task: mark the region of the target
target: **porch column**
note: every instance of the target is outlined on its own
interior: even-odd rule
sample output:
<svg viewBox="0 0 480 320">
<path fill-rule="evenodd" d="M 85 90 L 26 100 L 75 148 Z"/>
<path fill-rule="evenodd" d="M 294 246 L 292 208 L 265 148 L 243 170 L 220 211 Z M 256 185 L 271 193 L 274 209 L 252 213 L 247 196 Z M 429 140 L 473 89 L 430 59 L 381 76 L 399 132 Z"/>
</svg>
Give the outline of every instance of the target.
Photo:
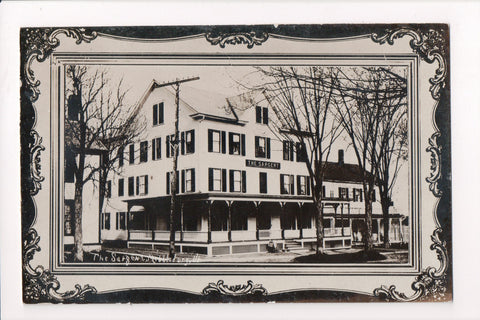
<svg viewBox="0 0 480 320">
<path fill-rule="evenodd" d="M 300 210 L 300 214 L 297 215 L 297 219 L 299 218 L 300 222 L 299 229 L 299 238 L 302 239 L 303 239 L 303 220 L 304 216 L 303 207 L 303 203 L 301 202 L 298 203 Z M 298 221 L 297 220 L 297 225 L 298 225 Z"/>
<path fill-rule="evenodd" d="M 131 207 L 129 202 L 127 205 L 127 212 L 126 216 L 127 222 L 126 220 L 127 230 L 127 241 L 131 240 L 130 239 L 130 217 L 131 213 L 130 211 Z"/>
<path fill-rule="evenodd" d="M 260 202 L 254 201 L 255 211 L 256 227 L 256 240 L 259 240 L 259 231 L 258 220 L 259 208 Z"/>
<path fill-rule="evenodd" d="M 180 211 L 180 241 L 183 242 L 184 238 L 184 230 L 184 204 L 182 201 Z"/>
<path fill-rule="evenodd" d="M 344 236 L 344 222 L 343 218 L 344 210 L 344 205 L 342 202 L 341 207 L 341 235 Z"/>
<path fill-rule="evenodd" d="M 233 202 L 234 201 L 227 201 L 228 211 L 227 229 L 228 231 L 228 241 L 232 241 L 232 231 L 231 233 L 232 225 L 232 214 L 231 209 Z"/>
<path fill-rule="evenodd" d="M 280 202 L 281 209 L 280 212 L 280 223 L 282 223 L 282 218 L 285 219 L 285 211 L 284 206 L 285 208 L 285 202 Z M 282 225 L 281 228 L 281 235 L 282 239 L 285 239 L 285 231 Z"/>
<path fill-rule="evenodd" d="M 211 224 L 212 226 L 211 215 L 211 201 L 207 200 L 206 203 L 207 203 L 208 221 L 208 228 L 207 243 L 211 243 L 212 241 L 212 231 Z"/>
<path fill-rule="evenodd" d="M 380 244 L 381 240 L 380 238 L 381 232 L 382 223 L 381 225 L 381 219 L 379 218 L 378 220 L 377 218 L 378 232 L 377 231 L 378 235 L 377 237 L 379 238 L 377 240 Z"/>
</svg>

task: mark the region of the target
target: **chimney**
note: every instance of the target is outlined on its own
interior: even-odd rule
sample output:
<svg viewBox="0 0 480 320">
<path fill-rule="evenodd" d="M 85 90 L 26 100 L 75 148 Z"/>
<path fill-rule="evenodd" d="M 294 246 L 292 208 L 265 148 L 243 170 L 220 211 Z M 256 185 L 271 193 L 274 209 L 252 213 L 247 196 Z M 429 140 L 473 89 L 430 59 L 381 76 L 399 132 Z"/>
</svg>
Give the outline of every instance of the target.
<svg viewBox="0 0 480 320">
<path fill-rule="evenodd" d="M 338 164 L 343 165 L 344 163 L 344 151 L 343 149 L 339 149 L 338 152 Z"/>
</svg>

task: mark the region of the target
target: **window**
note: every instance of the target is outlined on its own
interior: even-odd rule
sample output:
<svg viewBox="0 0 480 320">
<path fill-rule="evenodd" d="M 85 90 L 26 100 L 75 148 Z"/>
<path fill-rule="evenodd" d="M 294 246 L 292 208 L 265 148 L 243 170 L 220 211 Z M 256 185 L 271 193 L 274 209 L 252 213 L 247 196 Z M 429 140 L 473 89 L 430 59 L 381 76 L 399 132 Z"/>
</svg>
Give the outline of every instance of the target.
<svg viewBox="0 0 480 320">
<path fill-rule="evenodd" d="M 130 164 L 134 164 L 135 160 L 135 151 L 134 144 L 130 144 L 129 149 L 129 162 Z"/>
<path fill-rule="evenodd" d="M 112 185 L 111 180 L 108 180 L 106 183 L 105 190 L 105 194 L 106 198 L 111 198 L 111 191 Z"/>
<path fill-rule="evenodd" d="M 299 162 L 306 162 L 307 160 L 307 156 L 306 147 L 304 143 L 298 142 L 296 144 L 296 152 L 297 150 L 296 161 Z"/>
<path fill-rule="evenodd" d="M 268 108 L 264 107 L 257 106 L 256 109 L 256 123 L 259 123 L 268 124 Z"/>
<path fill-rule="evenodd" d="M 137 176 L 136 179 L 137 188 L 136 189 L 136 194 L 139 195 L 144 195 L 148 194 L 148 175 L 144 175 L 140 176 Z"/>
<path fill-rule="evenodd" d="M 214 207 L 211 209 L 214 210 L 214 214 L 211 215 L 211 227 L 212 231 L 227 231 L 228 229 L 228 211 L 226 207 L 222 208 Z"/>
<path fill-rule="evenodd" d="M 124 212 L 117 212 L 116 215 L 116 229 L 119 230 L 126 230 L 126 213 Z"/>
<path fill-rule="evenodd" d="M 174 178 L 174 176 L 173 171 L 171 172 L 167 172 L 166 175 L 166 192 L 167 194 L 171 194 L 172 192 L 171 187 L 172 181 Z M 176 195 L 179 191 L 179 173 L 177 170 L 176 188 Z"/>
<path fill-rule="evenodd" d="M 191 131 L 186 131 L 181 133 L 181 143 L 182 141 L 181 149 L 181 153 L 184 154 L 190 154 L 194 153 L 195 149 L 195 141 L 194 130 L 189 130 Z"/>
<path fill-rule="evenodd" d="M 124 165 L 124 147 L 120 147 L 118 150 L 117 159 L 118 157 L 119 165 L 120 167 Z"/>
<path fill-rule="evenodd" d="M 128 180 L 128 194 L 129 196 L 133 196 L 134 194 L 134 177 L 129 177 Z"/>
<path fill-rule="evenodd" d="M 185 169 L 187 170 L 182 170 L 182 193 L 185 192 L 194 192 L 195 190 L 195 169 Z"/>
<path fill-rule="evenodd" d="M 363 202 L 363 189 L 359 189 L 355 188 L 353 190 L 353 201 L 356 202 Z"/>
<path fill-rule="evenodd" d="M 201 219 L 200 215 L 196 212 L 192 210 L 184 210 L 183 223 L 183 230 L 186 231 L 200 231 L 201 223 L 200 219 Z"/>
<path fill-rule="evenodd" d="M 255 157 L 262 158 L 270 158 L 270 138 L 258 137 L 256 135 L 255 140 Z"/>
<path fill-rule="evenodd" d="M 231 219 L 231 230 L 247 230 L 248 228 L 248 213 L 244 210 L 240 211 L 240 210 L 233 213 Z"/>
<path fill-rule="evenodd" d="M 140 162 L 147 162 L 148 158 L 148 141 L 144 141 L 140 143 Z"/>
<path fill-rule="evenodd" d="M 161 103 L 153 105 L 153 125 L 163 124 L 164 122 L 164 104 L 162 101 Z"/>
<path fill-rule="evenodd" d="M 307 176 L 299 176 L 301 175 L 297 176 L 297 194 L 300 195 L 310 195 L 310 190 L 309 177 Z"/>
<path fill-rule="evenodd" d="M 338 152 L 338 162 L 339 164 L 343 164 L 344 162 L 344 151 L 343 149 L 339 149 Z"/>
<path fill-rule="evenodd" d="M 67 147 L 65 149 L 64 155 L 65 159 L 64 160 L 65 164 L 64 177 L 64 181 L 67 182 L 74 182 L 75 169 L 76 165 L 75 161 L 75 155 L 71 149 Z"/>
<path fill-rule="evenodd" d="M 259 175 L 259 185 L 260 189 L 259 192 L 263 194 L 266 194 L 267 192 L 267 173 L 265 172 L 260 172 Z"/>
<path fill-rule="evenodd" d="M 167 158 L 173 157 L 174 156 L 175 144 L 175 134 L 173 134 L 166 137 L 166 153 Z"/>
<path fill-rule="evenodd" d="M 349 195 L 349 191 L 348 188 L 345 188 L 339 187 L 339 198 L 342 199 L 348 199 Z"/>
<path fill-rule="evenodd" d="M 65 200 L 64 210 L 65 208 L 64 217 L 64 235 L 66 236 L 70 236 L 74 234 L 74 200 Z"/>
<path fill-rule="evenodd" d="M 124 180 L 123 178 L 118 180 L 118 195 L 119 197 L 124 196 Z"/>
<path fill-rule="evenodd" d="M 280 180 L 281 194 L 289 194 L 293 195 L 294 193 L 294 175 L 290 175 L 282 174 L 280 176 Z"/>
<path fill-rule="evenodd" d="M 103 226 L 104 228 L 102 229 L 110 230 L 110 213 L 106 212 L 108 213 L 104 213 L 103 216 L 104 217 Z"/>
<path fill-rule="evenodd" d="M 152 160 L 156 160 L 161 159 L 161 138 L 154 138 L 156 139 L 152 139 Z"/>
<path fill-rule="evenodd" d="M 294 161 L 294 144 L 292 141 L 284 140 L 283 143 L 283 160 L 292 161 Z"/>
<path fill-rule="evenodd" d="M 236 155 L 245 155 L 245 135 L 243 134 L 239 134 L 230 132 L 229 135 L 229 154 Z"/>
<path fill-rule="evenodd" d="M 230 192 L 241 192 L 245 193 L 246 191 L 246 171 L 234 170 L 230 170 Z"/>
<path fill-rule="evenodd" d="M 221 153 L 226 153 L 226 132 L 224 131 L 220 131 L 209 129 L 208 132 L 208 152 Z"/>
<path fill-rule="evenodd" d="M 226 169 L 223 169 L 209 168 L 209 191 L 221 191 L 225 192 L 227 191 L 226 176 Z"/>
</svg>

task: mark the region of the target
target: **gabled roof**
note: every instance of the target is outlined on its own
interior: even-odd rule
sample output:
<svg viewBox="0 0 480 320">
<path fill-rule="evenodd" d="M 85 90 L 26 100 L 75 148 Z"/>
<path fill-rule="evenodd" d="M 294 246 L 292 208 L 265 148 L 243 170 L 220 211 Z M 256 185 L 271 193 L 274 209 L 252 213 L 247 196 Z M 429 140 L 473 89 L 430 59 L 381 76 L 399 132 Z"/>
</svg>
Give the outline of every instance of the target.
<svg viewBox="0 0 480 320">
<path fill-rule="evenodd" d="M 325 162 L 324 180 L 329 181 L 340 181 L 361 183 L 363 180 L 363 173 L 359 165 L 354 164 L 333 162 Z"/>
</svg>

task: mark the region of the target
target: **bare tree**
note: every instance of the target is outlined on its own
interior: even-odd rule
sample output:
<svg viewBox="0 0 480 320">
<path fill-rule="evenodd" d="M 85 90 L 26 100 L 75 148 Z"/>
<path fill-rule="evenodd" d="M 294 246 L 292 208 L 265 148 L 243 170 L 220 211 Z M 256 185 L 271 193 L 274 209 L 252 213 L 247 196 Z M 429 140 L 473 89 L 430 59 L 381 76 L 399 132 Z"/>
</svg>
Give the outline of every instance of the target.
<svg viewBox="0 0 480 320">
<path fill-rule="evenodd" d="M 372 205 L 375 195 L 375 187 L 379 182 L 381 163 L 391 144 L 391 133 L 392 122 L 398 115 L 395 110 L 400 107 L 402 103 L 391 105 L 392 101 L 400 101 L 405 97 L 406 88 L 399 79 L 398 75 L 389 68 L 379 67 L 337 67 L 336 78 L 332 84 L 335 89 L 335 96 L 333 100 L 337 110 L 337 117 L 348 135 L 359 166 L 362 173 L 363 187 L 365 198 L 365 228 L 362 233 L 366 252 L 373 250 L 372 231 Z M 383 167 L 388 165 L 388 171 L 391 163 L 383 163 Z"/>
<path fill-rule="evenodd" d="M 323 223 L 323 194 L 322 189 L 327 162 L 332 146 L 339 135 L 342 128 L 337 121 L 332 112 L 333 89 L 331 83 L 333 68 L 327 67 L 272 67 L 265 69 L 261 68 L 257 69 L 268 79 L 260 86 L 276 117 L 275 121 L 268 121 L 273 133 L 286 143 L 291 143 L 290 148 L 295 147 L 297 154 L 304 162 L 310 177 L 309 182 L 311 187 L 315 213 L 316 239 L 316 254 L 323 253 L 324 228 Z"/>
<path fill-rule="evenodd" d="M 66 67 L 67 83 L 66 95 L 67 99 L 67 104 L 65 120 L 65 148 L 71 151 L 75 156 L 72 166 L 75 187 L 74 200 L 74 260 L 83 261 L 82 203 L 84 185 L 90 181 L 99 188 L 100 204 L 99 210 L 102 210 L 104 199 L 107 192 L 112 192 L 105 187 L 106 179 L 109 173 L 117 167 L 115 163 L 123 156 L 123 150 L 125 146 L 135 141 L 136 137 L 143 131 L 144 125 L 133 106 L 126 105 L 125 98 L 127 91 L 123 89 L 121 79 L 117 84 L 108 78 L 106 71 L 78 65 L 70 65 Z M 98 165 L 87 160 L 87 155 L 98 155 L 100 159 Z"/>
</svg>

